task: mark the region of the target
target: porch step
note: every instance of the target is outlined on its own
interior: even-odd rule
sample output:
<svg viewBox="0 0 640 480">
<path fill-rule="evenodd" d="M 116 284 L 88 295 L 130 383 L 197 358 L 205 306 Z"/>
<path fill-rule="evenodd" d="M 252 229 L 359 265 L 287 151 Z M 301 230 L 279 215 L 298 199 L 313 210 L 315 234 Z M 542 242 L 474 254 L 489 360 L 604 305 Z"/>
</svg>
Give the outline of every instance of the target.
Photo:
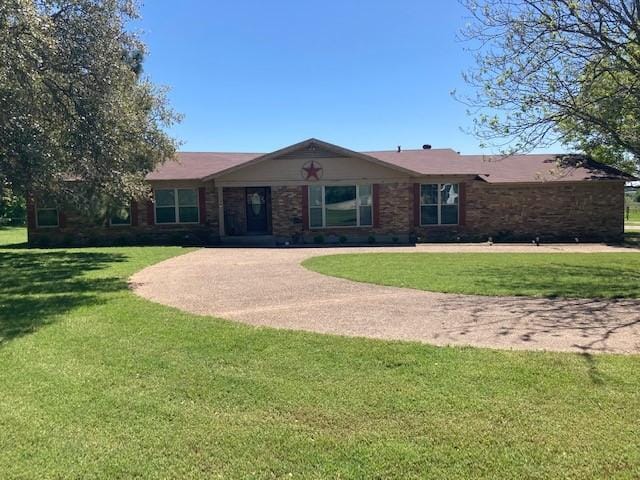
<svg viewBox="0 0 640 480">
<path fill-rule="evenodd" d="M 226 245 L 253 246 L 276 246 L 276 241 L 275 236 L 271 235 L 245 235 L 241 236 L 225 236 L 221 237 L 221 244 Z"/>
</svg>

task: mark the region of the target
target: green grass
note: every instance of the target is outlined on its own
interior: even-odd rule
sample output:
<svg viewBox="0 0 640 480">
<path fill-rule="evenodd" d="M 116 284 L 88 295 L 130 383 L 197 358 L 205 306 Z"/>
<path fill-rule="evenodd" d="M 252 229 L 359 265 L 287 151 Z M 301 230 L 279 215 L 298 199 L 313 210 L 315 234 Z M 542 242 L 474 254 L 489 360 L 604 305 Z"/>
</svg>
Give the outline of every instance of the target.
<svg viewBox="0 0 640 480">
<path fill-rule="evenodd" d="M 147 265 L 186 251 L 177 247 L 34 250 L 0 247 L 0 475 L 1 479 L 186 478 L 576 478 L 638 478 L 640 474 L 640 357 L 513 352 L 466 348 L 439 348 L 408 343 L 374 341 L 250 327 L 221 320 L 182 313 L 138 298 L 126 289 L 127 276 Z M 0 234 L 9 244 L 22 243 L 20 232 L 2 230 Z"/>
<path fill-rule="evenodd" d="M 636 203 L 632 203 L 629 211 L 629 215 L 627 218 L 626 207 L 625 208 L 625 223 L 634 225 L 635 224 L 640 225 L 640 204 Z"/>
<path fill-rule="evenodd" d="M 0 248 L 9 248 L 24 247 L 26 246 L 27 238 L 26 229 L 23 227 L 0 226 Z"/>
<path fill-rule="evenodd" d="M 640 298 L 640 253 L 553 253 L 549 254 L 535 253 L 375 253 L 371 254 L 346 254 L 316 257 L 303 262 L 305 267 L 321 273 L 363 282 L 449 293 L 508 296 L 506 295 L 552 297 L 599 298 Z"/>
</svg>

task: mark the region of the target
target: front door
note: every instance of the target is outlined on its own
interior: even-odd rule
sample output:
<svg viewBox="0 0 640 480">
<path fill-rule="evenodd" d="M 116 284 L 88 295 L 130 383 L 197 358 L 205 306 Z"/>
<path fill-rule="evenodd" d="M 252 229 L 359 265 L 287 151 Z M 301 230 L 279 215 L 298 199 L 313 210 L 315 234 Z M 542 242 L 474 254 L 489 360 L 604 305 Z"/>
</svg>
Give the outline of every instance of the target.
<svg viewBox="0 0 640 480">
<path fill-rule="evenodd" d="M 269 202 L 270 200 L 270 187 L 246 187 L 246 207 L 247 233 L 252 234 L 265 234 L 269 233 L 269 217 L 268 212 L 270 208 Z"/>
</svg>

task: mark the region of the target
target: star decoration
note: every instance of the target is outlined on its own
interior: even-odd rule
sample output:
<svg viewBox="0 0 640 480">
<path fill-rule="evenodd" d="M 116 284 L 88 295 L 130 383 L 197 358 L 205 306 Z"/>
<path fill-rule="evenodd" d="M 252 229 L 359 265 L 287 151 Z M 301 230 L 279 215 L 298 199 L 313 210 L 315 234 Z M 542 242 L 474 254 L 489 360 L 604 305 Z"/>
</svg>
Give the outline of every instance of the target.
<svg viewBox="0 0 640 480">
<path fill-rule="evenodd" d="M 315 162 L 311 160 L 311 163 L 301 169 L 305 172 L 306 172 L 306 176 L 305 180 L 309 180 L 313 177 L 316 180 L 320 180 L 321 173 L 323 169 L 322 167 L 318 165 L 316 166 Z"/>
</svg>

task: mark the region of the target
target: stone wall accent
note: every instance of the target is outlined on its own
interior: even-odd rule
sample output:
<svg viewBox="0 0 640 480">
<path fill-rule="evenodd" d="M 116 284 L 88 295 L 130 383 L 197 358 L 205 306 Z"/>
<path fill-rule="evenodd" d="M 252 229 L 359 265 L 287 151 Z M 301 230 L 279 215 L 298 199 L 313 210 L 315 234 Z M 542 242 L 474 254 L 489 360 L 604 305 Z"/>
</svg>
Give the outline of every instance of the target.
<svg viewBox="0 0 640 480">
<path fill-rule="evenodd" d="M 246 233 L 246 208 L 245 187 L 223 187 L 223 201 L 225 221 L 225 235 L 242 235 Z"/>
<path fill-rule="evenodd" d="M 272 232 L 275 237 L 281 241 L 297 241 L 303 233 L 302 208 L 303 199 L 301 186 L 275 186 L 271 188 L 272 220 Z"/>
</svg>

